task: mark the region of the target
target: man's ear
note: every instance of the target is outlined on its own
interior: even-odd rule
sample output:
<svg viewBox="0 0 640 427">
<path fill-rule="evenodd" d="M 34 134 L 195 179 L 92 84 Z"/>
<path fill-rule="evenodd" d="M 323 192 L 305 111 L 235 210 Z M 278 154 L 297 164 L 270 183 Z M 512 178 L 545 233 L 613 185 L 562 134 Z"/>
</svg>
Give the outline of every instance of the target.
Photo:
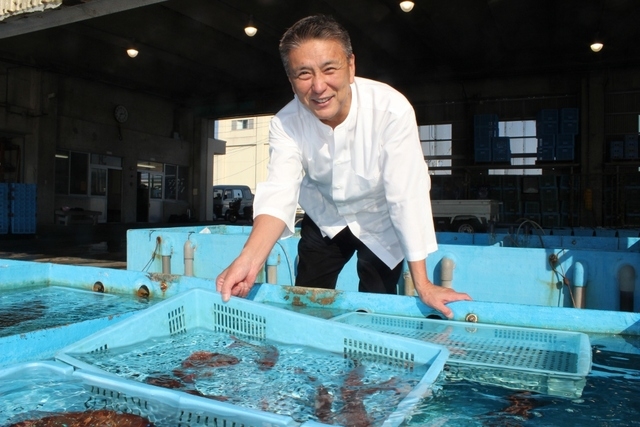
<svg viewBox="0 0 640 427">
<path fill-rule="evenodd" d="M 355 74 L 355 54 L 351 54 L 350 58 L 348 60 L 348 64 L 350 75 L 350 83 L 352 83 L 354 82 Z"/>
</svg>

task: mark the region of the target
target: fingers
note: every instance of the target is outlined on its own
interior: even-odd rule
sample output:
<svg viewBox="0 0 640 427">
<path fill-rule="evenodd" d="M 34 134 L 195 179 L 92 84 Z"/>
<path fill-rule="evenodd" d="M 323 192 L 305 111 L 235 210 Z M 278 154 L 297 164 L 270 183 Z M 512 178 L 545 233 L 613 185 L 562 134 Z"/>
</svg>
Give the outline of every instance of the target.
<svg viewBox="0 0 640 427">
<path fill-rule="evenodd" d="M 231 296 L 245 297 L 248 295 L 254 281 L 249 282 L 249 278 L 244 278 L 240 279 L 233 274 L 234 273 L 233 269 L 226 268 L 216 279 L 216 290 L 221 293 L 221 295 L 223 302 L 228 302 Z"/>
<path fill-rule="evenodd" d="M 453 319 L 453 313 L 451 309 L 449 308 L 444 304 L 437 304 L 437 307 L 434 306 L 433 308 L 439 311 L 448 319 Z"/>
<path fill-rule="evenodd" d="M 221 293 L 222 298 L 223 302 L 227 302 L 229 300 L 230 296 L 230 287 L 228 286 L 225 287 L 225 280 L 227 273 L 228 269 L 225 269 L 216 279 L 216 291 L 220 293 Z"/>
</svg>

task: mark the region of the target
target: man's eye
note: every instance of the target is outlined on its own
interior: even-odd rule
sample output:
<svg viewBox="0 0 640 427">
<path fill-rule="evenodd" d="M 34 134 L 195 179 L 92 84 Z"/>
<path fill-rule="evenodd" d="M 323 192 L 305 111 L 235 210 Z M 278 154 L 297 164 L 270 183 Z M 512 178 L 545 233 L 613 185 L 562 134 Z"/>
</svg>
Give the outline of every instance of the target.
<svg viewBox="0 0 640 427">
<path fill-rule="evenodd" d="M 307 80 L 311 78 L 311 73 L 304 71 L 303 72 L 299 72 L 296 77 L 297 78 L 301 80 Z"/>
<path fill-rule="evenodd" d="M 329 68 L 325 68 L 324 71 L 325 74 L 330 74 L 334 73 L 337 69 L 336 67 L 327 67 Z"/>
</svg>

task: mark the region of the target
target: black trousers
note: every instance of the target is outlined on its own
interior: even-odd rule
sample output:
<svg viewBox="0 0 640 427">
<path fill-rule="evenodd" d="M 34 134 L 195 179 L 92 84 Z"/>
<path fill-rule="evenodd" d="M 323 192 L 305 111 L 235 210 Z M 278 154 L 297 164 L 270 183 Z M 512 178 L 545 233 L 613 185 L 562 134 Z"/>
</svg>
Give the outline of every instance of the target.
<svg viewBox="0 0 640 427">
<path fill-rule="evenodd" d="M 298 266 L 296 278 L 296 286 L 331 289 L 335 289 L 339 273 L 357 250 L 357 271 L 359 279 L 359 292 L 397 294 L 397 286 L 402 270 L 402 261 L 395 268 L 391 269 L 370 250 L 346 227 L 332 239 L 323 237 L 319 227 L 305 214 L 301 226 L 301 238 L 298 245 Z"/>
</svg>

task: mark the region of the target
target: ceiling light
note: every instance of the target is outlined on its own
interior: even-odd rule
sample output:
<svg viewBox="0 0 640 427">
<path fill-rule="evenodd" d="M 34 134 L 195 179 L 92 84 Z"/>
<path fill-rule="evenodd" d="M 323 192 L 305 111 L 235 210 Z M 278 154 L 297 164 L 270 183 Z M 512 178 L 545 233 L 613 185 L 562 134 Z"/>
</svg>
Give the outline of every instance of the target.
<svg viewBox="0 0 640 427">
<path fill-rule="evenodd" d="M 599 41 L 594 41 L 590 46 L 591 50 L 596 53 L 601 51 L 603 47 L 603 43 Z"/>
<path fill-rule="evenodd" d="M 128 56 L 132 58 L 134 58 L 138 55 L 139 51 L 135 48 L 133 47 L 131 47 L 126 50 Z"/>
<path fill-rule="evenodd" d="M 252 37 L 256 35 L 257 31 L 258 31 L 256 27 L 254 26 L 252 17 L 250 17 L 247 25 L 244 29 L 245 32 L 247 36 Z"/>
<path fill-rule="evenodd" d="M 400 7 L 402 10 L 403 11 L 408 13 L 409 12 L 413 9 L 414 5 L 414 2 L 412 1 L 401 1 L 400 3 Z"/>
</svg>

